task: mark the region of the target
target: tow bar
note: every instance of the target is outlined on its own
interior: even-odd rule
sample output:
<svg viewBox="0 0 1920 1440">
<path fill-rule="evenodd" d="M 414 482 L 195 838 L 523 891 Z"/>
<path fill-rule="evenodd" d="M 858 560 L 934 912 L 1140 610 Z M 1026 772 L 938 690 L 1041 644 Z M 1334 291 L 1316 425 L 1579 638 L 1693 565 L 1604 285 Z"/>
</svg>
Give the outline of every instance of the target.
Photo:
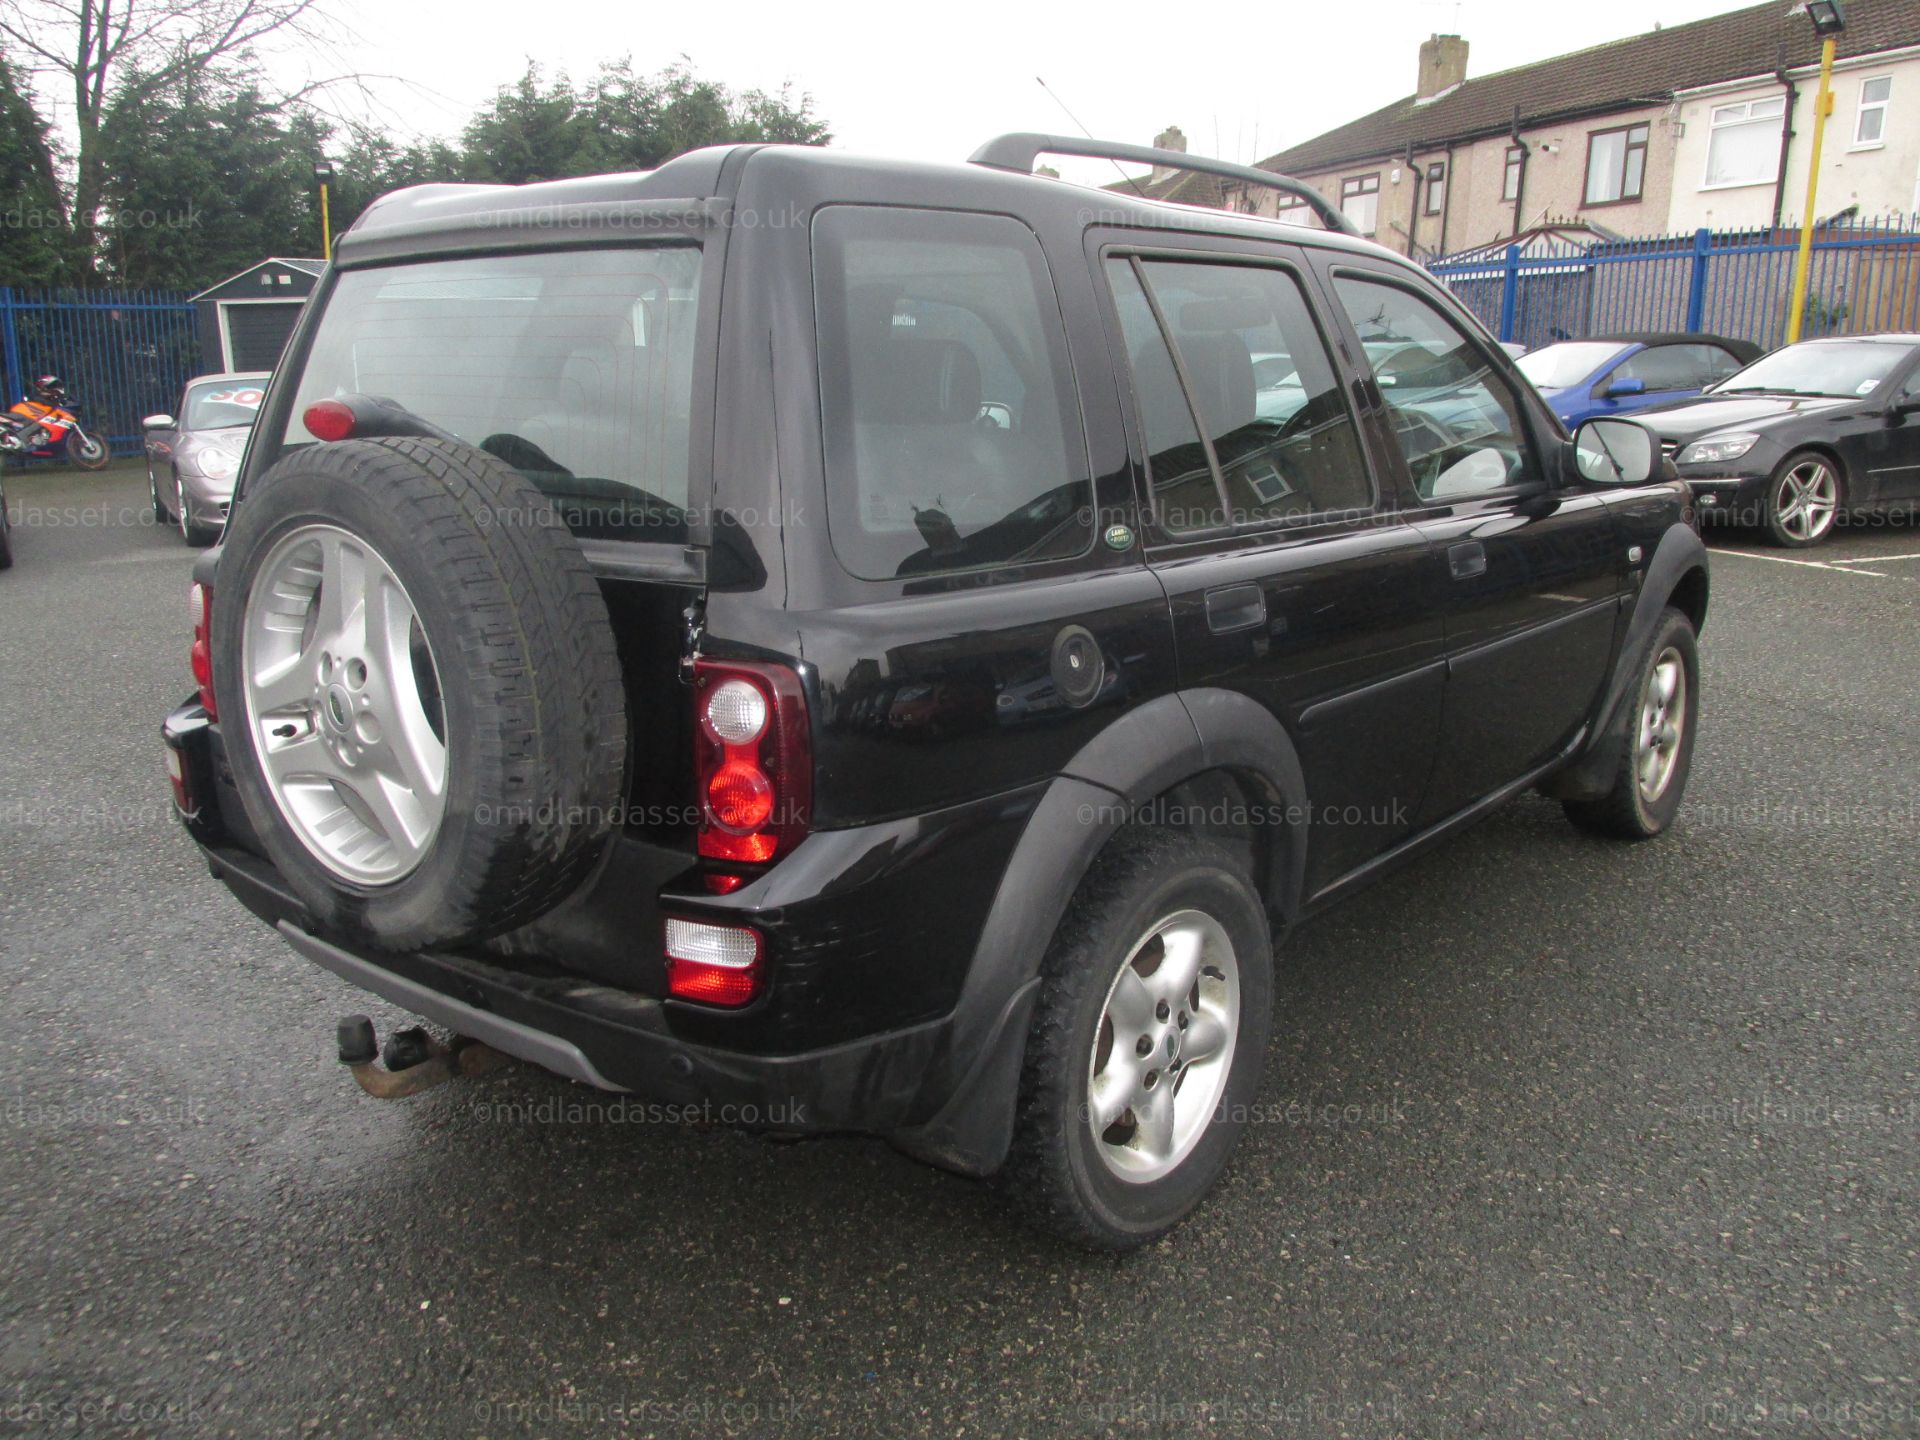
<svg viewBox="0 0 1920 1440">
<path fill-rule="evenodd" d="M 483 1075 L 512 1062 L 514 1058 L 483 1043 L 460 1036 L 444 1044 L 419 1026 L 391 1032 L 384 1048 L 377 1047 L 375 1027 L 366 1015 L 350 1015 L 339 1020 L 337 1028 L 338 1055 L 364 1091 L 378 1099 L 400 1099 L 418 1094 L 455 1079 Z"/>
</svg>

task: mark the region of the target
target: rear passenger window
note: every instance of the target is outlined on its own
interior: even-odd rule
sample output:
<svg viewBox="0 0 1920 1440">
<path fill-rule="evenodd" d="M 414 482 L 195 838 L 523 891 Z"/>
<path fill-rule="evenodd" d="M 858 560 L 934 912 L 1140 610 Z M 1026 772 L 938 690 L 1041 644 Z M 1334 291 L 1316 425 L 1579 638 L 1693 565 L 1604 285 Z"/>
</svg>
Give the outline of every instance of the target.
<svg viewBox="0 0 1920 1440">
<path fill-rule="evenodd" d="M 1283 269 L 1238 264 L 1115 258 L 1107 266 L 1127 345 L 1151 478 L 1151 514 L 1162 531 L 1178 534 L 1234 526 L 1255 526 L 1368 509 L 1374 497 L 1352 417 L 1325 345 L 1296 278 Z"/>
<path fill-rule="evenodd" d="M 1000 216 L 843 206 L 822 210 L 813 227 L 817 322 L 830 533 L 836 554 L 851 574 L 880 579 L 1069 557 L 1087 550 L 1092 531 L 1090 469 L 1069 370 L 1059 309 L 1038 243 L 1025 226 Z"/>
</svg>

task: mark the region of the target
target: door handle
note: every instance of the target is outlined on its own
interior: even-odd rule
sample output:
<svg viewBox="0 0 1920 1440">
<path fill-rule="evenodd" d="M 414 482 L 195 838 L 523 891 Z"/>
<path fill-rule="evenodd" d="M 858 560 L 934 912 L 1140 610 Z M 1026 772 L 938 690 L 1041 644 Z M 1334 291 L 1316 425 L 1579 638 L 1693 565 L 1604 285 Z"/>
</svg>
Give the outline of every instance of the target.
<svg viewBox="0 0 1920 1440">
<path fill-rule="evenodd" d="M 1209 630 L 1216 634 L 1225 634 L 1264 625 L 1267 615 L 1264 593 L 1257 584 L 1246 583 L 1213 589 L 1205 592 L 1205 605 Z"/>
<path fill-rule="evenodd" d="M 1451 576 L 1456 580 L 1466 580 L 1484 575 L 1489 567 L 1484 547 L 1479 541 L 1469 540 L 1455 543 L 1449 547 L 1447 552 Z"/>
</svg>

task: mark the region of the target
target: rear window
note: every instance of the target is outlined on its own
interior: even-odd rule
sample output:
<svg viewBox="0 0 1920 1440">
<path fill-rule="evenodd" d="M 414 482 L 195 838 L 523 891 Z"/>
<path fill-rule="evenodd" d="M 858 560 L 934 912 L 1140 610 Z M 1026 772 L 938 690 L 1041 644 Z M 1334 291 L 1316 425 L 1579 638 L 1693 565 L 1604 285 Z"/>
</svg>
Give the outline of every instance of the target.
<svg viewBox="0 0 1920 1440">
<path fill-rule="evenodd" d="M 351 393 L 386 398 L 512 465 L 549 496 L 576 531 L 664 539 L 685 538 L 689 488 L 689 436 L 700 252 L 691 246 L 586 250 L 438 261 L 343 273 L 337 280 L 308 356 L 283 441 L 290 446 L 311 442 L 299 418 L 313 401 Z"/>
<path fill-rule="evenodd" d="M 1020 223 L 1000 216 L 841 206 L 822 210 L 813 227 L 819 357 L 830 533 L 840 563 L 861 578 L 882 579 L 1074 556 L 1088 549 L 1092 528 L 1088 458 L 1068 366 L 1060 312 L 1038 243 Z"/>
<path fill-rule="evenodd" d="M 182 425 L 188 431 L 252 427 L 263 399 L 265 377 L 256 377 L 237 381 L 219 381 L 188 387 Z"/>
</svg>

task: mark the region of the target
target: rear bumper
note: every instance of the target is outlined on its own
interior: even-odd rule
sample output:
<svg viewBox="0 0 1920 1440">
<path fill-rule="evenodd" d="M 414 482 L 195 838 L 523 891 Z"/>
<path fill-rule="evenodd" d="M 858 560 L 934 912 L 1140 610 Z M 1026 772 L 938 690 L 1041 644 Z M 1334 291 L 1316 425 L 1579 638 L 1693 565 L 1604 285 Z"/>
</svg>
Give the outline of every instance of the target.
<svg viewBox="0 0 1920 1440">
<path fill-rule="evenodd" d="M 932 817 L 814 835 L 780 867 L 731 895 L 706 894 L 697 871 L 648 884 L 644 904 L 631 895 L 641 877 L 615 844 L 605 874 L 552 916 L 552 927 L 468 952 L 370 953 L 322 930 L 249 832 L 217 731 L 196 704 L 170 715 L 162 734 L 187 778 L 193 805 L 181 817 L 217 879 L 301 955 L 355 985 L 451 1030 L 590 1086 L 690 1108 L 724 1123 L 792 1131 L 910 1132 L 966 1103 L 967 1081 L 988 1058 L 1025 1041 L 1025 995 L 984 997 L 991 1014 L 975 1015 L 927 984 L 942 932 L 969 959 L 983 919 L 954 897 L 975 888 L 989 904 L 999 874 L 963 885 L 951 865 L 984 849 L 1006 856 L 1032 805 L 1010 797 Z M 743 921 L 762 929 L 776 957 L 770 994 L 735 1016 L 660 998 L 649 978 L 661 968 L 657 908 L 696 918 Z M 898 946 L 902 897 L 915 897 L 930 934 L 918 954 Z M 857 1036 L 823 1032 L 823 1015 L 839 1025 L 851 997 L 865 997 Z M 618 970 L 603 936 L 587 930 L 618 931 L 625 941 Z M 629 894 L 629 909 L 617 913 L 594 897 L 613 890 Z M 957 1033 L 988 1037 L 959 1054 Z M 585 967 L 574 942 L 601 948 Z"/>
</svg>

